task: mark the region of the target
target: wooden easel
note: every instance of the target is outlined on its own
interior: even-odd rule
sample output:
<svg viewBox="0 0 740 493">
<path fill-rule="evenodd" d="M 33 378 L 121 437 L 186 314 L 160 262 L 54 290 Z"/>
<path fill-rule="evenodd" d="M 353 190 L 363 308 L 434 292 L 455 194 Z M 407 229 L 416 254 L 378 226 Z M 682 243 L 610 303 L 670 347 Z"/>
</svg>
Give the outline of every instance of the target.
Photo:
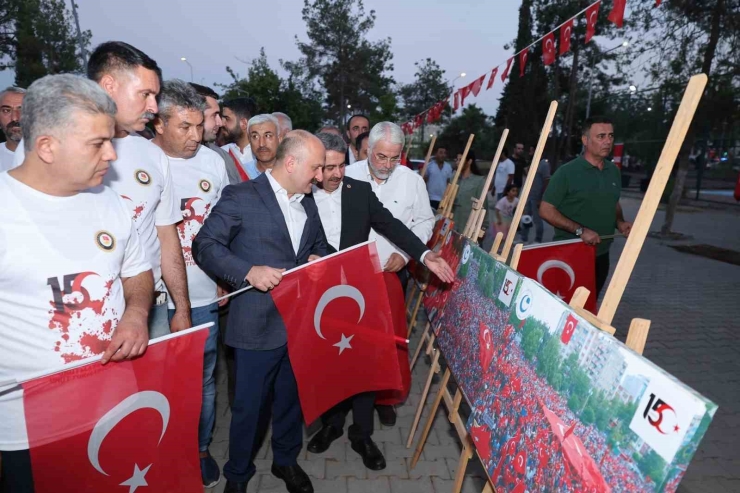
<svg viewBox="0 0 740 493">
<path fill-rule="evenodd" d="M 707 82 L 706 75 L 701 74 L 691 77 L 649 187 L 646 193 L 626 244 L 606 292 L 597 316 L 590 315 L 583 308 L 590 292 L 582 286 L 578 288 L 571 299 L 570 306 L 581 316 L 586 319 L 596 327 L 613 335 L 615 331 L 611 323 L 648 231 L 673 166 Z M 467 464 L 473 453 L 472 441 L 463 425 L 462 431 L 456 422 L 460 421 L 457 411 L 460 403 L 457 393 L 450 406 L 448 400 L 449 392 L 446 387 L 450 375 L 449 368 L 444 375 L 423 433 L 413 457 L 411 467 L 414 467 L 418 459 L 440 403 L 444 400 L 449 412 L 449 421 L 455 421 L 455 428 L 460 436 L 463 446 L 453 489 L 456 493 L 460 491 Z M 639 354 L 643 352 L 650 326 L 650 321 L 636 318 L 632 320 L 629 328 L 626 345 Z M 518 207 L 511 225 L 517 225 L 521 217 L 521 212 Z M 502 255 L 508 252 L 512 235 L 510 230 Z M 484 489 L 484 493 L 495 491 L 489 480 Z M 534 160 L 539 163 L 540 146 L 538 145 Z M 530 187 L 533 174 L 531 169 L 527 181 Z M 438 365 L 438 349 L 434 362 Z M 525 186 L 526 194 L 530 190 Z"/>
</svg>

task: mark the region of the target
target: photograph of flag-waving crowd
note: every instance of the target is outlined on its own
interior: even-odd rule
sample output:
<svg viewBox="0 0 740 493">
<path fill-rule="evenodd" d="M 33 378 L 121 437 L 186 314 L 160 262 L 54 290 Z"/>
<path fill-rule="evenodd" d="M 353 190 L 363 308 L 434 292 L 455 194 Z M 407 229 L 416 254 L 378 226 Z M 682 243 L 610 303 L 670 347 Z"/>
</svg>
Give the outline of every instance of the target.
<svg viewBox="0 0 740 493">
<path fill-rule="evenodd" d="M 456 282 L 439 319 L 438 342 L 455 379 L 472 408 L 468 428 L 494 488 L 500 492 L 546 492 L 675 491 L 716 410 L 715 405 L 615 339 L 579 317 L 569 306 L 536 282 L 526 278 L 498 262 L 476 246 L 453 233 L 452 244 L 463 240 Z"/>
</svg>

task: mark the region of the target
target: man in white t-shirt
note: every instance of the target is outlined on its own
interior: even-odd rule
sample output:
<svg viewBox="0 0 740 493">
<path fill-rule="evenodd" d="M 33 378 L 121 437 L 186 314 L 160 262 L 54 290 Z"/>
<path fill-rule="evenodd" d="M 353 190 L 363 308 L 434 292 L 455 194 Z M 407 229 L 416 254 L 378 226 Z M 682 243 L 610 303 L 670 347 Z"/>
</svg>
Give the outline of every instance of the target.
<svg viewBox="0 0 740 493">
<path fill-rule="evenodd" d="M 508 157 L 508 152 L 506 148 L 503 148 L 495 174 L 494 179 L 495 197 L 489 200 L 489 204 L 494 204 L 503 197 L 504 189 L 513 182 L 515 171 L 515 164 Z"/>
<path fill-rule="evenodd" d="M 216 390 L 214 372 L 216 366 L 219 325 L 217 295 L 226 294 L 218 289 L 216 282 L 196 265 L 192 253 L 192 243 L 206 219 L 220 197 L 222 191 L 229 183 L 223 159 L 217 153 L 200 144 L 203 137 L 205 100 L 191 85 L 179 79 L 164 81 L 159 98 L 159 112 L 154 124 L 156 135 L 152 141 L 163 150 L 170 161 L 175 195 L 180 205 L 183 219 L 178 225 L 178 232 L 185 260 L 193 324 L 198 325 L 213 322 L 204 350 L 202 402 L 199 429 L 199 446 L 202 478 L 204 487 L 212 488 L 220 481 L 220 473 L 218 465 L 208 452 L 215 420 L 215 404 Z M 174 305 L 170 303 L 170 316 L 175 315 Z"/>
<path fill-rule="evenodd" d="M 92 81 L 74 75 L 55 75 L 42 78 L 30 86 L 24 101 L 24 125 L 25 159 L 19 167 L 0 174 L 0 207 L 5 217 L 0 223 L 0 345 L 0 382 L 21 380 L 34 373 L 51 369 L 88 357 L 102 354 L 102 363 L 134 358 L 144 354 L 148 343 L 147 318 L 153 295 L 153 277 L 129 211 L 118 194 L 100 185 L 117 155 L 110 141 L 114 137 L 116 104 Z M 19 386 L 0 387 L 0 492 L 33 493 L 33 482 L 24 413 L 23 394 Z"/>
<path fill-rule="evenodd" d="M 88 77 L 97 82 L 117 103 L 115 147 L 118 157 L 111 165 L 111 172 L 106 175 L 104 183 L 124 198 L 131 211 L 149 262 L 152 266 L 157 295 L 150 319 L 150 337 L 154 338 L 191 327 L 190 308 L 185 267 L 176 225 L 182 218 L 173 189 L 169 163 L 161 149 L 134 133 L 142 130 L 158 110 L 156 98 L 160 88 L 161 72 L 155 61 L 139 50 L 125 43 L 115 41 L 101 44 L 93 51 L 88 62 Z M 176 305 L 176 315 L 168 322 L 167 299 Z"/>
<path fill-rule="evenodd" d="M 221 116 L 223 125 L 220 130 L 220 136 L 228 143 L 221 148 L 230 154 L 242 181 L 246 181 L 256 178 L 255 158 L 252 153 L 249 136 L 247 132 L 248 121 L 256 114 L 256 104 L 252 98 L 236 98 L 229 100 L 223 101 Z"/>
<path fill-rule="evenodd" d="M 26 90 L 18 87 L 7 87 L 0 95 L 0 128 L 6 137 L 6 142 L 0 144 L 0 172 L 8 170 L 13 168 L 14 158 L 14 154 L 22 138 L 22 133 L 20 123 L 22 111 L 22 103 Z"/>
<path fill-rule="evenodd" d="M 454 172 L 451 164 L 446 161 L 447 155 L 447 150 L 443 147 L 439 147 L 435 154 L 434 161 L 429 163 L 424 179 L 427 184 L 427 188 L 432 209 L 434 210 L 438 209 L 448 183 L 453 179 Z"/>
</svg>

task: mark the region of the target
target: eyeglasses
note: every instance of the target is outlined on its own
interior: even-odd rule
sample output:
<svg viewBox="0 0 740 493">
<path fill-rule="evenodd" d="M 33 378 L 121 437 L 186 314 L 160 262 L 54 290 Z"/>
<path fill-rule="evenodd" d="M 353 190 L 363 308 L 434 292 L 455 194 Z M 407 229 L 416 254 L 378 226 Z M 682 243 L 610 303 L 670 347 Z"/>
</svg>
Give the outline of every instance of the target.
<svg viewBox="0 0 740 493">
<path fill-rule="evenodd" d="M 401 162 L 401 157 L 399 156 L 391 158 L 386 156 L 382 154 L 373 153 L 374 161 L 378 164 L 397 164 Z"/>
</svg>

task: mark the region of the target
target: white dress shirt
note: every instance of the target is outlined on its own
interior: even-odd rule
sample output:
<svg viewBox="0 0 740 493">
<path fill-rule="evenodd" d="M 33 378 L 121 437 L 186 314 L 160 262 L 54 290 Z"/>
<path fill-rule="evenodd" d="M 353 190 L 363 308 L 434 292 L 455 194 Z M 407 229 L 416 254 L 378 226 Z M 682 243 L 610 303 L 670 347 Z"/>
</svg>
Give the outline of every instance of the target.
<svg viewBox="0 0 740 493">
<path fill-rule="evenodd" d="M 373 190 L 380 201 L 389 211 L 415 234 L 424 244 L 431 238 L 434 225 L 434 215 L 429 202 L 429 198 L 424 181 L 420 176 L 404 166 L 397 165 L 389 179 L 379 184 L 375 181 L 370 172 L 367 160 L 363 160 L 346 167 L 346 176 L 370 183 Z M 372 229 L 369 240 L 377 239 L 377 244 L 381 265 L 385 265 L 392 253 L 398 253 L 408 262 L 410 257 L 387 239 Z"/>
<path fill-rule="evenodd" d="M 319 213 L 321 222 L 328 242 L 338 252 L 341 238 L 342 214 L 342 208 L 341 204 L 343 183 L 340 183 L 339 187 L 332 193 L 325 192 L 327 191 L 314 185 L 313 188 L 313 194 Z"/>
<path fill-rule="evenodd" d="M 295 194 L 289 198 L 287 192 L 271 175 L 271 170 L 267 170 L 266 175 L 274 192 L 287 226 L 295 254 L 299 251 L 302 235 L 307 219 L 307 215 L 301 202 L 305 195 L 303 194 Z"/>
<path fill-rule="evenodd" d="M 239 159 L 243 166 L 250 162 L 255 160 L 251 150 L 251 145 L 247 145 L 242 152 L 238 145 L 235 143 L 230 143 L 221 147 L 224 151 L 229 152 L 233 152 L 235 156 Z"/>
</svg>

